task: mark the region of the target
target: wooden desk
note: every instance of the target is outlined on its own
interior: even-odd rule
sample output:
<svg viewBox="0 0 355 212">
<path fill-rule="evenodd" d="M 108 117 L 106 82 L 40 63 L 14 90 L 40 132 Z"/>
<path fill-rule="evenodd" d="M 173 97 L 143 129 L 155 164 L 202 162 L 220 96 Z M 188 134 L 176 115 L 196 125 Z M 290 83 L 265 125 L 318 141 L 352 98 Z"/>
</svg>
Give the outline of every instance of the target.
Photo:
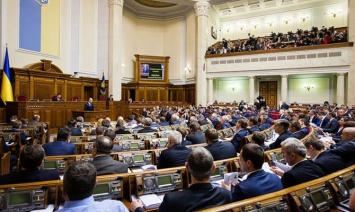
<svg viewBox="0 0 355 212">
<path fill-rule="evenodd" d="M 82 116 L 86 122 L 87 121 L 92 122 L 96 122 L 98 119 L 103 118 L 110 117 L 110 115 L 111 111 L 109 110 L 91 111 L 81 111 L 73 110 L 72 112 L 72 116 L 75 118 L 79 116 Z"/>
</svg>

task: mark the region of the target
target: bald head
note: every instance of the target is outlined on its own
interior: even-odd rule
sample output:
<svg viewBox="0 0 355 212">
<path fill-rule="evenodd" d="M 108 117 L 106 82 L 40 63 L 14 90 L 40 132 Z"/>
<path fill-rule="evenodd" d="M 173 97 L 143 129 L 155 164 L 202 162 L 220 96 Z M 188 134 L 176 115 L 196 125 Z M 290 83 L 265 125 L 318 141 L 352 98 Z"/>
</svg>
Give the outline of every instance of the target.
<svg viewBox="0 0 355 212">
<path fill-rule="evenodd" d="M 341 136 L 341 141 L 354 141 L 355 139 L 355 127 L 346 127 L 348 128 L 344 128 Z"/>
</svg>

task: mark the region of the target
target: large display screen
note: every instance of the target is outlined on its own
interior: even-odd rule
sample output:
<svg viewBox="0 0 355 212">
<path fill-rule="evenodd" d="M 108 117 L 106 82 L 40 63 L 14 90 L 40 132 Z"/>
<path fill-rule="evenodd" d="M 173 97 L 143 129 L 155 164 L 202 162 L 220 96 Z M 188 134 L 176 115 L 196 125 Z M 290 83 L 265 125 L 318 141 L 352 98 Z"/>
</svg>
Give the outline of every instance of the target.
<svg viewBox="0 0 355 212">
<path fill-rule="evenodd" d="M 25 192 L 21 193 L 11 193 L 9 197 L 9 205 L 12 206 L 20 205 L 29 204 L 30 200 L 30 193 L 28 192 Z"/>
<path fill-rule="evenodd" d="M 159 176 L 157 177 L 158 185 L 159 186 L 173 185 L 172 184 L 172 180 L 170 175 L 165 175 L 167 176 Z"/>
<path fill-rule="evenodd" d="M 164 64 L 162 63 L 147 63 L 144 62 L 140 63 L 140 79 L 145 80 L 164 80 Z"/>
<path fill-rule="evenodd" d="M 108 183 L 104 183 L 102 184 L 97 184 L 95 188 L 94 189 L 93 194 L 108 194 L 109 192 L 109 185 Z"/>
</svg>

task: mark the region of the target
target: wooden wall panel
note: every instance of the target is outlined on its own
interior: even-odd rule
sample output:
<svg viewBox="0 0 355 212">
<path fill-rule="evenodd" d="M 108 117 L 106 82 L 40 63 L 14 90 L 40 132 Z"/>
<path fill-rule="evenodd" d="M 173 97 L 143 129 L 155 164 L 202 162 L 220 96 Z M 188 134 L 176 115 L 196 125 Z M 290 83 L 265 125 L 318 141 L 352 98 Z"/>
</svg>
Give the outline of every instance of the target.
<svg viewBox="0 0 355 212">
<path fill-rule="evenodd" d="M 34 98 L 42 100 L 43 99 L 50 99 L 54 93 L 54 88 L 53 84 L 44 84 L 36 83 L 35 86 L 34 90 L 35 96 Z"/>
<path fill-rule="evenodd" d="M 151 101 L 157 101 L 159 100 L 159 96 L 158 89 L 156 88 L 147 88 L 146 93 L 146 99 L 149 99 Z"/>
<path fill-rule="evenodd" d="M 0 108 L 0 123 L 6 123 L 7 122 L 6 117 L 6 108 Z"/>
</svg>

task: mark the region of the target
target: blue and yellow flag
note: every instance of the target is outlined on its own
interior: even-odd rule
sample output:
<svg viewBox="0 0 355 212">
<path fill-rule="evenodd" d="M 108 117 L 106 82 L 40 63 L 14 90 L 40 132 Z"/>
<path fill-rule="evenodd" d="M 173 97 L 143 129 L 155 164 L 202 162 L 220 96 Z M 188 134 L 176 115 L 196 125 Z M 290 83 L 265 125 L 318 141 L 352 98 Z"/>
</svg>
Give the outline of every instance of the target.
<svg viewBox="0 0 355 212">
<path fill-rule="evenodd" d="M 6 105 L 6 101 L 13 101 L 13 92 L 11 82 L 10 67 L 9 63 L 8 50 L 6 46 L 6 48 L 5 59 L 4 64 L 2 80 L 1 89 L 1 98 L 5 105 Z"/>
<path fill-rule="evenodd" d="M 103 72 L 103 74 L 101 84 L 100 91 L 101 95 L 105 95 L 106 94 L 105 81 L 105 77 Z"/>
</svg>

